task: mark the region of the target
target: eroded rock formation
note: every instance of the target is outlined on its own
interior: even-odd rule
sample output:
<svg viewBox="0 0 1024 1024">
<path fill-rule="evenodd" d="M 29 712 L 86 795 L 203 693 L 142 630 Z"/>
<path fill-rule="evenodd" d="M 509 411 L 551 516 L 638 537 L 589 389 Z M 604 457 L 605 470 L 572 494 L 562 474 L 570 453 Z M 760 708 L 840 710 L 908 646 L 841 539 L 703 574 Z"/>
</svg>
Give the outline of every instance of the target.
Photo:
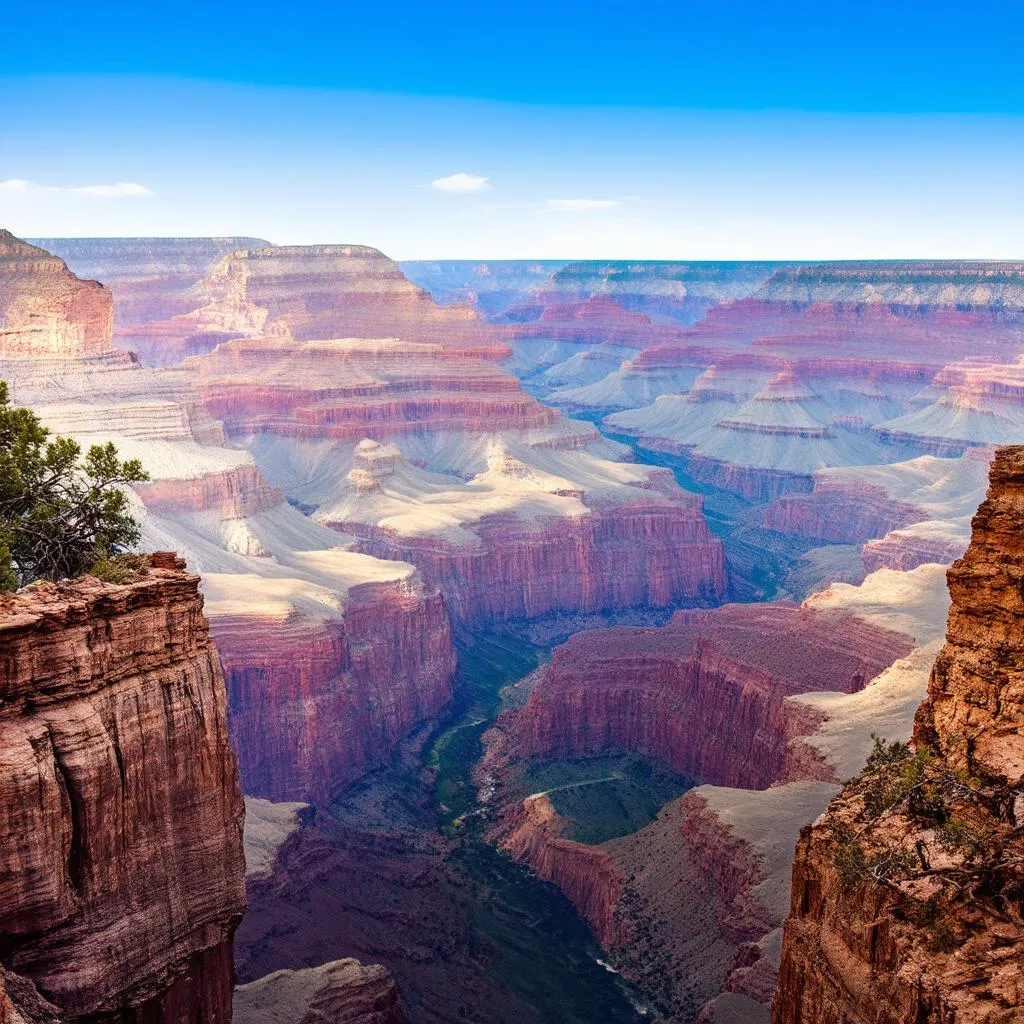
<svg viewBox="0 0 1024 1024">
<path fill-rule="evenodd" d="M 579 633 L 556 651 L 524 707 L 515 715 L 513 749 L 522 756 L 568 757 L 631 749 L 668 763 L 684 775 L 710 783 L 761 789 L 783 778 L 788 741 L 810 724 L 785 697 L 823 687 L 846 693 L 857 691 L 913 646 L 908 637 L 850 616 L 787 604 L 757 606 L 731 605 L 711 611 L 678 612 L 668 626 L 658 629 L 618 629 Z"/>
<path fill-rule="evenodd" d="M 98 282 L 80 280 L 71 273 L 63 261 L 43 250 L 17 239 L 7 231 L 0 229 L 0 358 L 34 357 L 45 354 L 54 357 L 75 357 L 95 355 L 108 349 L 113 312 L 111 294 Z"/>
<path fill-rule="evenodd" d="M 237 1024 L 280 1024 L 283 1020 L 293 1024 L 402 1024 L 405 1019 L 400 1007 L 397 987 L 391 975 L 381 965 L 365 966 L 354 959 L 349 958 L 302 970 L 281 970 L 236 989 L 234 999 L 234 1019 Z"/>
<path fill-rule="evenodd" d="M 944 646 L 937 659 L 914 728 L 915 749 L 883 747 L 876 751 L 863 774 L 832 803 L 825 815 L 802 833 L 794 865 L 791 914 L 786 926 L 779 985 L 772 1010 L 775 1024 L 902 1024 L 930 1020 L 968 1024 L 1010 1024 L 1024 1013 L 1024 921 L 1021 914 L 1024 848 L 1018 817 L 1024 773 L 1024 700 L 1020 684 L 1024 662 L 1024 607 L 1020 598 L 1024 570 L 1024 447 L 998 449 L 992 468 L 989 495 L 976 514 L 968 553 L 948 571 L 952 603 Z"/>
<path fill-rule="evenodd" d="M 154 556 L 153 566 L 127 585 L 110 585 L 88 578 L 70 584 L 37 584 L 0 601 L 0 926 L 8 992 L 29 1022 L 44 1019 L 45 999 L 69 1022 L 167 1021 L 176 1024 L 226 1024 L 231 1017 L 232 935 L 244 909 L 243 808 L 234 756 L 229 746 L 223 678 L 202 611 L 198 577 L 184 572 L 174 556 Z"/>
<path fill-rule="evenodd" d="M 448 620 L 436 588 L 425 586 L 412 565 L 382 561 L 352 550 L 352 539 L 312 522 L 268 484 L 250 453 L 227 444 L 224 425 L 208 413 L 185 371 L 145 369 L 131 353 L 112 350 L 108 323 L 97 351 L 67 355 L 52 351 L 42 335 L 32 335 L 40 345 L 12 354 L 0 345 L 0 378 L 10 383 L 14 400 L 37 411 L 49 428 L 88 444 L 113 440 L 124 457 L 138 456 L 154 479 L 139 489 L 138 514 L 147 547 L 179 549 L 203 576 L 212 631 L 221 649 L 233 711 L 232 730 L 240 752 L 243 777 L 248 792 L 279 798 L 326 798 L 351 779 L 388 756 L 393 742 L 437 711 L 449 698 L 453 658 Z M 22 268 L 19 286 L 42 301 L 54 274 L 75 281 L 59 261 L 42 255 Z"/>
</svg>

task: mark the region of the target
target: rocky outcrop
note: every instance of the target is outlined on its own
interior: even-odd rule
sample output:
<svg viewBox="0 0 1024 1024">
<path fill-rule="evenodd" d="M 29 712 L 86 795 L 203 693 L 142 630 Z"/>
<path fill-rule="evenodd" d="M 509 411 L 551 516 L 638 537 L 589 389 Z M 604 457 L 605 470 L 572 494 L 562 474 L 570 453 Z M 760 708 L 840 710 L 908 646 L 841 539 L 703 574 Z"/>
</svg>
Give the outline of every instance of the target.
<svg viewBox="0 0 1024 1024">
<path fill-rule="evenodd" d="M 576 518 L 522 523 L 507 515 L 483 519 L 473 527 L 478 544 L 445 543 L 444 538 L 404 538 L 386 529 L 367 529 L 357 521 L 345 520 L 338 525 L 359 538 L 359 548 L 378 557 L 402 559 L 416 565 L 428 581 L 439 587 L 446 597 L 449 611 L 456 623 L 478 626 L 491 622 L 536 618 L 555 613 L 638 607 L 667 607 L 683 603 L 716 603 L 725 593 L 725 571 L 721 545 L 707 528 L 697 498 L 688 503 L 666 500 L 653 493 L 649 498 Z"/>
<path fill-rule="evenodd" d="M 36 584 L 0 601 L 0 882 L 0 928 L 5 969 L 23 980 L 6 988 L 19 1000 L 32 986 L 69 1021 L 116 1022 L 127 1020 L 214 1024 L 230 1020 L 233 933 L 244 909 L 243 808 L 234 757 L 228 743 L 225 694 L 218 658 L 209 638 L 196 576 L 185 573 L 175 556 L 161 555 L 134 582 L 113 586 L 88 578 L 68 584 Z"/>
<path fill-rule="evenodd" d="M 366 966 L 350 958 L 302 970 L 281 970 L 236 989 L 234 997 L 234 1019 L 237 1024 L 320 1024 L 402 1024 L 405 1019 L 400 1007 L 397 987 L 391 975 L 380 965 Z"/>
<path fill-rule="evenodd" d="M 798 537 L 823 543 L 862 543 L 926 519 L 926 514 L 912 505 L 894 500 L 880 487 L 843 480 L 833 481 L 827 478 L 817 477 L 811 494 L 787 495 L 775 501 L 764 510 L 761 521 L 766 528 Z"/>
<path fill-rule="evenodd" d="M 1024 772 L 1024 710 L 1020 682 L 1024 664 L 1024 606 L 1021 601 L 1024 555 L 1020 540 L 1024 516 L 1024 447 L 997 450 L 988 497 L 977 512 L 968 553 L 948 571 L 952 601 L 945 644 L 936 661 L 914 730 L 914 748 L 880 745 L 862 773 L 801 836 L 794 865 L 791 914 L 786 926 L 779 983 L 772 1010 L 775 1024 L 912 1024 L 926 1019 L 961 1024 L 1010 1024 L 1024 1013 L 1024 921 L 1021 916 L 1024 846 L 1018 819 Z"/>
<path fill-rule="evenodd" d="M 60 259 L 43 250 L 17 239 L 7 231 L 0 229 L 0 358 L 36 357 L 42 355 L 54 357 L 76 357 L 96 355 L 108 349 L 112 319 L 112 299 L 109 291 L 96 281 L 79 280 Z"/>
</svg>

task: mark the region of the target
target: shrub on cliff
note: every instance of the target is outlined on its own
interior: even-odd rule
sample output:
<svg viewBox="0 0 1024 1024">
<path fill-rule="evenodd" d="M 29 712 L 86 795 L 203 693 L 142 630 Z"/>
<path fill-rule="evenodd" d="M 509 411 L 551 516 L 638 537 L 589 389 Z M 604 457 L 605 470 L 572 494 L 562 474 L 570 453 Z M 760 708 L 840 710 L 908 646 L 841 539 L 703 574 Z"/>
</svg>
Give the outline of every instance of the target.
<svg viewBox="0 0 1024 1024">
<path fill-rule="evenodd" d="M 11 590 L 37 579 L 57 579 L 77 576 L 137 543 L 141 533 L 131 513 L 124 486 L 149 479 L 138 459 L 121 460 L 113 443 L 91 446 L 83 457 L 81 446 L 72 439 L 51 435 L 33 411 L 10 405 L 7 383 L 0 381 L 0 589 Z"/>
</svg>

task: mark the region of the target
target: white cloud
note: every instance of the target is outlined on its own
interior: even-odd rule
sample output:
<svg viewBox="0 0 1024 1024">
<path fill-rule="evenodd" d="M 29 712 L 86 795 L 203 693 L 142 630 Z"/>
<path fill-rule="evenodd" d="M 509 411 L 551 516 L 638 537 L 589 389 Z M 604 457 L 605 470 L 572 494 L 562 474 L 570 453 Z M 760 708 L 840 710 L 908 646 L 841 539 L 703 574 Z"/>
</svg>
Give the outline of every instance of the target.
<svg viewBox="0 0 1024 1024">
<path fill-rule="evenodd" d="M 459 194 L 477 192 L 492 188 L 487 177 L 460 172 L 431 181 L 431 187 L 436 190 L 454 194 Z"/>
<path fill-rule="evenodd" d="M 0 182 L 0 189 L 38 192 L 89 195 L 110 198 L 137 197 L 145 198 L 152 197 L 155 193 L 143 185 L 132 182 L 120 182 L 109 185 L 89 185 L 77 187 L 48 186 L 35 183 L 22 179 L 10 179 Z"/>
<path fill-rule="evenodd" d="M 577 199 L 548 199 L 545 204 L 549 210 L 584 212 L 608 209 L 622 205 L 623 200 L 615 199 L 592 199 L 581 198 Z"/>
</svg>

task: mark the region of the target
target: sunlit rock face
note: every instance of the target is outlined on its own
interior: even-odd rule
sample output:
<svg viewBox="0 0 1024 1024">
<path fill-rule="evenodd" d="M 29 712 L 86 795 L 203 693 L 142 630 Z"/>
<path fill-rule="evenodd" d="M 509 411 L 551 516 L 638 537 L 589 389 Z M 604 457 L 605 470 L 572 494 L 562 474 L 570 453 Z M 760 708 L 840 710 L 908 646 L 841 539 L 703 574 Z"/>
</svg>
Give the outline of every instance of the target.
<svg viewBox="0 0 1024 1024">
<path fill-rule="evenodd" d="M 937 800 L 958 801 L 945 814 L 970 829 L 972 853 L 961 843 L 942 841 L 943 818 L 928 808 L 889 799 L 890 809 L 872 813 L 864 781 L 854 780 L 817 821 L 801 833 L 793 871 L 791 913 L 786 923 L 779 983 L 771 1015 L 775 1024 L 834 1022 L 905 1024 L 929 1019 L 981 1024 L 1006 1024 L 1020 1020 L 1024 1001 L 1020 972 L 1024 938 L 1018 914 L 1003 912 L 1002 892 L 1020 892 L 1022 851 L 1016 795 L 1024 778 L 1020 680 L 1024 630 L 1020 597 L 1022 494 L 1024 490 L 1024 448 L 1012 447 L 996 451 L 987 499 L 978 510 L 968 551 L 948 572 L 952 602 L 944 646 L 937 658 L 914 726 L 914 744 L 929 751 L 928 780 Z M 898 850 L 915 851 L 913 861 L 878 880 L 842 872 L 844 854 L 854 837 L 867 864 Z M 940 779 L 942 772 L 956 773 L 984 797 L 976 802 L 944 793 Z"/>
<path fill-rule="evenodd" d="M 398 989 L 391 975 L 380 965 L 365 966 L 355 959 L 347 958 L 312 968 L 278 971 L 238 988 L 234 997 L 234 1021 L 238 1024 L 278 1024 L 283 1020 L 300 1024 L 318 1024 L 328 1020 L 335 1024 L 403 1024 L 405 1018 L 400 1007 Z"/>
<path fill-rule="evenodd" d="M 954 459 L 927 455 L 890 465 L 824 470 L 815 474 L 813 489 L 809 494 L 787 495 L 769 504 L 758 516 L 765 527 L 788 535 L 830 544 L 862 544 L 861 557 L 866 573 L 885 567 L 908 570 L 929 562 L 948 564 L 963 553 L 970 536 L 970 521 L 985 492 L 991 449 L 977 447 Z"/>
<path fill-rule="evenodd" d="M 356 538 L 358 549 L 378 557 L 412 562 L 428 585 L 440 588 L 454 621 L 467 625 L 541 616 L 557 611 L 588 611 L 644 605 L 663 607 L 681 602 L 717 603 L 726 590 L 721 544 L 706 528 L 698 498 L 681 490 L 667 471 L 622 462 L 626 449 L 603 440 L 592 425 L 569 420 L 525 393 L 517 380 L 494 361 L 505 353 L 494 346 L 409 342 L 392 338 L 301 342 L 281 337 L 231 341 L 184 366 L 210 414 L 223 421 L 232 436 L 247 446 L 273 482 L 310 511 L 315 520 Z"/>
<path fill-rule="evenodd" d="M 112 301 L 110 293 L 96 281 L 80 280 L 72 274 L 62 260 L 16 238 L 7 231 L 0 229 L 0 357 L 12 359 L 46 354 L 53 357 L 79 357 L 96 355 L 108 349 L 112 318 Z"/>
<path fill-rule="evenodd" d="M 525 756 L 568 757 L 631 749 L 667 762 L 686 776 L 721 785 L 761 789 L 785 777 L 788 742 L 804 723 L 784 698 L 821 687 L 826 678 L 830 690 L 854 693 L 912 647 L 908 637 L 850 616 L 790 604 L 730 605 L 715 610 L 680 612 L 662 629 L 585 632 L 558 648 L 528 702 L 516 717 L 514 748 Z"/>
<path fill-rule="evenodd" d="M 115 586 L 89 578 L 65 584 L 40 584 L 0 599 L 0 790 L 0 925 L 8 994 L 18 1012 L 4 1020 L 51 1020 L 43 1000 L 67 1022 L 133 1019 L 199 1024 L 231 1021 L 232 935 L 244 909 L 243 808 L 234 754 L 229 747 L 223 674 L 203 616 L 198 577 L 182 571 L 180 561 L 163 552 L 136 582 Z"/>
<path fill-rule="evenodd" d="M 171 364 L 190 354 L 209 351 L 220 342 L 232 338 L 267 335 L 292 337 L 297 340 L 379 337 L 394 337 L 409 341 L 443 341 L 450 344 L 481 344 L 487 335 L 484 324 L 470 308 L 461 306 L 441 307 L 426 292 L 410 283 L 392 260 L 368 246 L 332 246 L 278 247 L 268 246 L 238 250 L 219 259 L 187 293 L 188 312 L 142 324 L 131 332 L 133 346 L 154 363 Z"/>
<path fill-rule="evenodd" d="M 176 238 L 144 238 L 50 238 L 29 240 L 34 244 L 61 258 L 77 277 L 101 281 L 111 293 L 114 301 L 114 344 L 132 350 L 132 326 L 169 318 L 194 308 L 189 292 L 220 258 L 236 250 L 268 246 L 270 242 L 246 237 Z"/>
</svg>

